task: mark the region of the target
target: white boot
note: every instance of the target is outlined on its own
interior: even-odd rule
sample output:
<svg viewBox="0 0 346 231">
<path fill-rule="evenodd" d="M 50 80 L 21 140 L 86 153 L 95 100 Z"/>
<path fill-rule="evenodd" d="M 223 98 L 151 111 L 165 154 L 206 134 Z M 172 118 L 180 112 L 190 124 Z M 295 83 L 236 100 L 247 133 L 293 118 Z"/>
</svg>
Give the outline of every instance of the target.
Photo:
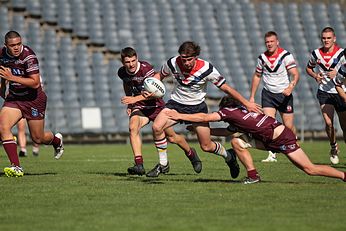
<svg viewBox="0 0 346 231">
<path fill-rule="evenodd" d="M 268 157 L 265 159 L 261 161 L 263 162 L 277 162 L 276 153 L 274 153 L 270 151 L 267 153 L 269 153 Z"/>
</svg>

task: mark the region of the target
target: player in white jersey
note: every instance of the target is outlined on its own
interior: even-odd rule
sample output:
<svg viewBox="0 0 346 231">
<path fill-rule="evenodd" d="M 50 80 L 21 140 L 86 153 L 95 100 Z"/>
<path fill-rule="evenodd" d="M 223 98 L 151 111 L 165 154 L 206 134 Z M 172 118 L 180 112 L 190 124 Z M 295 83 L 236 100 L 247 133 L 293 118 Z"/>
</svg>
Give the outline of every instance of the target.
<svg viewBox="0 0 346 231">
<path fill-rule="evenodd" d="M 171 127 L 178 123 L 183 121 L 169 119 L 165 112 L 173 109 L 183 113 L 191 113 L 202 112 L 207 113 L 208 110 L 205 101 L 207 82 L 211 82 L 218 88 L 242 102 L 249 111 L 261 113 L 261 109 L 259 105 L 249 102 L 234 89 L 227 84 L 224 77 L 220 75 L 216 68 L 208 62 L 199 58 L 200 50 L 200 46 L 192 41 L 186 41 L 178 48 L 179 56 L 171 58 L 161 67 L 160 78 L 173 77 L 174 88 L 171 95 L 171 99 L 167 102 L 165 107 L 156 118 L 152 127 L 156 146 L 160 150 L 159 155 L 160 159 L 160 163 L 146 175 L 149 176 L 158 176 L 161 172 L 167 162 L 167 142 L 164 133 L 164 129 Z M 239 174 L 239 167 L 236 161 L 236 158 L 233 152 L 227 152 L 223 146 L 218 142 L 211 141 L 209 123 L 193 123 L 202 150 L 208 152 L 216 154 L 224 157 L 226 162 L 230 169 L 231 175 L 235 179 Z"/>
<path fill-rule="evenodd" d="M 294 118 L 293 97 L 292 93 L 294 88 L 299 80 L 299 75 L 295 60 L 292 54 L 279 46 L 279 41 L 277 33 L 273 31 L 268 31 L 264 37 L 265 45 L 267 50 L 258 57 L 256 69 L 253 75 L 249 102 L 255 102 L 255 95 L 262 78 L 264 84 L 261 97 L 262 107 L 265 114 L 275 118 L 277 111 L 279 111 L 283 124 L 294 132 L 295 132 L 294 123 Z M 277 162 L 276 154 L 270 151 L 267 159 L 262 160 L 262 162 Z"/>
<path fill-rule="evenodd" d="M 334 83 L 330 80 L 335 77 L 335 73 L 339 71 L 341 66 L 345 63 L 345 57 L 343 54 L 343 49 L 336 44 L 336 36 L 333 28 L 327 27 L 321 31 L 321 37 L 322 47 L 315 50 L 311 53 L 311 56 L 306 68 L 306 72 L 315 79 L 319 86 L 317 93 L 317 96 L 325 124 L 325 129 L 330 142 L 331 149 L 330 152 L 330 160 L 332 164 L 339 164 L 339 159 L 338 155 L 339 153 L 334 126 L 334 110 L 337 113 L 342 130 L 344 134 L 344 140 L 346 141 L 345 137 L 346 125 L 346 105 L 337 92 Z M 342 90 L 346 90 L 345 85 Z"/>
</svg>

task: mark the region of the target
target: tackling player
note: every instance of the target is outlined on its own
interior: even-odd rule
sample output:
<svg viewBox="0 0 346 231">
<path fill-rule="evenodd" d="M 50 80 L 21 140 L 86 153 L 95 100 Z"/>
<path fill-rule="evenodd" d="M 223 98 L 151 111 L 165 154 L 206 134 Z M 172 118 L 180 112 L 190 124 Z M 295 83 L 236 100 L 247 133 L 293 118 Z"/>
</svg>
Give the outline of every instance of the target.
<svg viewBox="0 0 346 231">
<path fill-rule="evenodd" d="M 204 113 L 188 114 L 181 114 L 174 110 L 166 111 L 166 115 L 169 118 L 184 120 L 195 122 L 202 122 L 223 121 L 230 124 L 230 126 L 234 127 L 240 131 L 250 135 L 255 139 L 255 143 L 251 144 L 257 148 L 277 152 L 285 154 L 292 163 L 309 175 L 316 176 L 324 176 L 342 179 L 345 183 L 346 179 L 346 173 L 326 165 L 317 165 L 312 163 L 308 157 L 300 147 L 296 137 L 292 130 L 283 125 L 274 118 L 267 115 L 250 112 L 238 102 L 230 97 L 225 97 L 221 100 L 219 111 L 208 114 Z M 250 145 L 243 142 L 243 141 L 236 138 L 231 140 L 232 145 L 240 160 L 247 170 L 247 176 L 244 181 L 244 184 L 248 184 L 260 182 L 260 177 L 254 165 L 251 154 L 246 148 Z"/>
</svg>

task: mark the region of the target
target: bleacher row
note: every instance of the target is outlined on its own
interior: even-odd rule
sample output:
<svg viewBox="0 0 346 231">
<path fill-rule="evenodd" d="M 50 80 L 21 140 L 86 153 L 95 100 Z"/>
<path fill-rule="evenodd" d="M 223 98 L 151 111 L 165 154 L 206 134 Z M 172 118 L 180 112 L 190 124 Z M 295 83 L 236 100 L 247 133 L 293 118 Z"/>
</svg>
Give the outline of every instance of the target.
<svg viewBox="0 0 346 231">
<path fill-rule="evenodd" d="M 116 71 L 121 65 L 120 60 L 107 58 L 105 51 L 116 53 L 125 46 L 134 46 L 142 59 L 151 62 L 157 71 L 166 59 L 177 54 L 177 50 L 182 41 L 193 39 L 203 47 L 201 57 L 212 62 L 226 78 L 228 83 L 248 98 L 257 56 L 264 51 L 263 36 L 266 31 L 273 30 L 278 32 L 282 46 L 293 54 L 298 62 L 301 79 L 295 91 L 296 124 L 299 130 L 302 123 L 305 130 L 323 130 L 324 126 L 315 95 L 317 88 L 316 82 L 305 74 L 305 67 L 311 50 L 320 46 L 319 33 L 327 25 L 335 28 L 339 44 L 344 48 L 346 39 L 345 21 L 346 16 L 341 5 L 337 3 L 327 4 L 322 3 L 269 3 L 257 1 L 243 0 L 106 0 L 100 1 L 88 0 L 12 0 L 1 1 L 0 14 L 0 43 L 5 33 L 11 29 L 17 30 L 23 37 L 26 44 L 33 48 L 39 58 L 46 91 L 48 95 L 47 128 L 67 133 L 84 133 L 81 120 L 81 107 L 100 107 L 102 118 L 102 129 L 98 132 L 127 132 L 127 117 L 124 106 L 120 104 L 120 99 L 123 94 L 122 83 L 116 75 Z M 208 96 L 213 99 L 218 99 L 224 94 L 211 85 L 208 89 Z M 260 102 L 261 86 L 257 92 L 256 101 Z M 95 46 L 103 49 L 94 51 L 90 48 Z"/>
</svg>

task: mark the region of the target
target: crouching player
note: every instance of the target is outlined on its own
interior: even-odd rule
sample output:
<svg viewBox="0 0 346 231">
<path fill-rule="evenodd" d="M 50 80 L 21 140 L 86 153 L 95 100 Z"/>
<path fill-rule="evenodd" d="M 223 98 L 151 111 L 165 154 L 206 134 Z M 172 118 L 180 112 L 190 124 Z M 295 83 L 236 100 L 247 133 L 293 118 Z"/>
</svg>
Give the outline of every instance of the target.
<svg viewBox="0 0 346 231">
<path fill-rule="evenodd" d="M 313 164 L 297 143 L 297 139 L 293 132 L 275 119 L 264 114 L 259 114 L 252 112 L 248 112 L 240 103 L 229 97 L 223 97 L 220 103 L 220 108 L 218 112 L 209 113 L 181 114 L 175 111 L 170 111 L 166 114 L 172 118 L 185 120 L 195 122 L 201 122 L 224 121 L 239 130 L 249 135 L 256 140 L 248 140 L 249 136 L 234 134 L 231 143 L 236 153 L 246 169 L 248 177 L 245 177 L 244 184 L 248 184 L 260 182 L 260 177 L 254 165 L 252 157 L 247 149 L 248 147 L 255 146 L 256 148 L 284 153 L 292 163 L 309 175 L 316 176 L 322 176 L 338 178 L 346 182 L 346 173 L 326 165 L 319 165 Z"/>
</svg>

